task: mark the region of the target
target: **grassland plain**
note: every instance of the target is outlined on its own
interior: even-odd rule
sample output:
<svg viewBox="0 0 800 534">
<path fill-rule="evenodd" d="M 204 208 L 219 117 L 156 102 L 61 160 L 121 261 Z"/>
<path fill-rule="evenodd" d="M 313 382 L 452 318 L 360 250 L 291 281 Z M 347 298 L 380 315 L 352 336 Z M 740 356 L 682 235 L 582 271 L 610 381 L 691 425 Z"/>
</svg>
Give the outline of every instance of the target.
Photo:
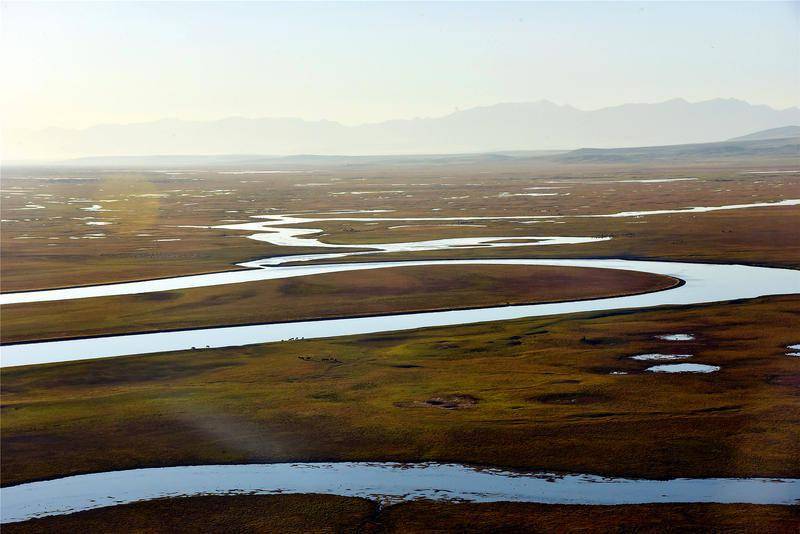
<svg viewBox="0 0 800 534">
<path fill-rule="evenodd" d="M 0 375 L 3 485 L 80 473 L 149 466 L 303 460 L 426 460 L 635 477 L 800 476 L 800 372 L 785 346 L 799 342 L 800 296 L 786 296 L 700 306 L 562 316 L 404 332 L 4 369 Z M 800 196 L 800 179 L 790 174 L 747 174 L 771 169 L 767 162 L 750 165 L 518 167 L 514 165 L 337 169 L 291 175 L 220 175 L 210 170 L 177 175 L 72 170 L 4 175 L 1 271 L 4 291 L 50 288 L 236 269 L 235 263 L 263 257 L 326 250 L 277 247 L 245 238 L 246 232 L 188 227 L 249 221 L 252 215 L 386 208 L 392 217 L 559 216 L 776 201 Z M 558 295 L 531 278 L 533 270 L 463 269 L 426 272 L 398 269 L 362 278 L 343 273 L 304 279 L 137 296 L 3 307 L 3 341 L 165 328 L 346 314 L 494 304 L 505 301 L 580 297 L 586 291 L 608 291 L 635 280 L 601 273 L 601 285 L 570 286 L 571 271 L 562 271 Z M 286 496 L 185 499 L 144 503 L 4 526 L 11 532 L 44 531 L 56 524 L 99 531 L 112 524 L 139 531 L 169 531 L 171 526 L 240 524 L 240 531 L 373 531 L 474 530 L 642 530 L 797 530 L 797 507 L 695 505 L 584 507 L 497 504 L 407 503 L 377 511 L 373 502 L 336 496 Z M 610 241 L 580 245 L 368 255 L 342 261 L 438 258 L 517 257 L 611 257 L 757 264 L 800 268 L 800 206 L 626 218 L 556 218 L 533 222 L 498 220 L 443 226 L 437 223 L 325 221 L 304 226 L 322 229 L 322 240 L 347 245 L 479 236 L 573 235 L 614 237 Z M 692 354 L 691 361 L 722 367 L 713 374 L 653 374 L 631 355 L 653 353 Z M 655 336 L 678 332 L 694 333 L 692 342 L 668 342 Z M 692 177 L 680 182 L 627 182 Z M 410 299 L 398 292 L 413 289 Z"/>
<path fill-rule="evenodd" d="M 625 313 L 587 314 L 325 340 L 315 340 L 6 369 L 2 370 L 3 424 L 3 485 L 79 473 L 166 465 L 307 460 L 429 460 L 637 477 L 800 476 L 800 438 L 797 359 L 785 355 L 787 344 L 796 343 L 799 296 L 785 296 L 734 303 Z M 692 361 L 721 366 L 721 371 L 707 375 L 644 373 L 648 363 L 629 359 L 632 355 L 655 352 L 694 354 Z M 689 342 L 662 341 L 654 336 L 673 332 L 692 332 L 697 338 Z"/>
<path fill-rule="evenodd" d="M 716 532 L 792 532 L 800 528 L 800 511 L 797 507 L 773 506 L 694 504 L 615 506 L 580 506 L 513 503 L 478 504 L 419 501 L 378 507 L 378 503 L 362 499 L 322 495 L 252 496 L 200 497 L 149 501 L 55 517 L 44 518 L 3 526 L 8 534 L 48 533 L 53 531 L 98 532 L 119 531 L 145 533 L 186 531 L 199 532 L 369 533 L 461 532 L 480 533 L 509 532 L 603 532 L 613 531 L 650 532 L 708 532 L 711 524 Z"/>
<path fill-rule="evenodd" d="M 578 268 L 483 265 L 439 267 L 404 267 L 363 272 L 344 272 L 305 277 L 133 295 L 3 306 L 1 341 L 10 342 L 229 325 L 304 320 L 318 318 L 351 316 L 570 300 L 656 291 L 673 287 L 680 282 L 672 278 L 641 272 Z"/>
<path fill-rule="evenodd" d="M 750 174 L 752 166 L 652 168 L 570 166 L 531 169 L 497 166 L 477 168 L 385 168 L 341 169 L 285 175 L 224 175 L 209 171 L 173 175 L 140 172 L 58 171 L 5 171 L 2 197 L 4 214 L 1 235 L 3 292 L 102 283 L 236 269 L 237 262 L 275 255 L 303 253 L 314 249 L 284 248 L 246 239 L 247 232 L 185 228 L 248 221 L 252 215 L 368 209 L 392 209 L 391 217 L 440 217 L 605 214 L 633 210 L 710 206 L 800 198 L 800 178 L 790 174 Z M 800 266 L 800 249 L 790 246 L 800 238 L 796 222 L 800 207 L 779 207 L 696 214 L 678 214 L 633 218 L 563 218 L 527 224 L 522 221 L 482 221 L 476 225 L 441 226 L 434 223 L 324 221 L 311 226 L 322 229 L 327 242 L 356 245 L 453 237 L 543 235 L 613 236 L 611 241 L 586 245 L 483 250 L 470 249 L 408 254 L 403 257 L 630 257 L 695 261 L 758 263 L 790 267 Z M 629 181 L 692 178 L 675 182 L 633 182 Z M 397 259 L 397 255 L 378 255 L 364 258 Z M 553 196 L 513 196 L 542 193 Z"/>
</svg>

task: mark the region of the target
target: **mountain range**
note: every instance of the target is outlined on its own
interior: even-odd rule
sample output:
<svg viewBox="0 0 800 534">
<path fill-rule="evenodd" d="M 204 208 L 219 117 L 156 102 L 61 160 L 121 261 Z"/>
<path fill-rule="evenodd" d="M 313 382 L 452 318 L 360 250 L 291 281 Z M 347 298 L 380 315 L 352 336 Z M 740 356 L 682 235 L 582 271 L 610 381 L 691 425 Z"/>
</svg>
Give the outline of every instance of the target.
<svg viewBox="0 0 800 534">
<path fill-rule="evenodd" d="M 681 98 L 653 104 L 628 104 L 588 111 L 546 101 L 527 103 L 505 103 L 462 110 L 441 117 L 406 119 L 351 126 L 325 120 L 310 121 L 294 118 L 247 118 L 235 117 L 211 121 L 190 121 L 171 119 L 129 124 L 106 124 L 83 129 L 52 128 L 35 131 L 5 131 L 2 149 L 6 159 L 57 159 L 87 156 L 113 156 L 170 154 L 193 155 L 224 154 L 331 154 L 376 155 L 491 152 L 521 150 L 566 150 L 584 147 L 603 148 L 716 142 L 760 130 L 779 128 L 800 123 L 800 108 L 777 109 L 733 99 L 717 99 L 692 103 Z"/>
</svg>

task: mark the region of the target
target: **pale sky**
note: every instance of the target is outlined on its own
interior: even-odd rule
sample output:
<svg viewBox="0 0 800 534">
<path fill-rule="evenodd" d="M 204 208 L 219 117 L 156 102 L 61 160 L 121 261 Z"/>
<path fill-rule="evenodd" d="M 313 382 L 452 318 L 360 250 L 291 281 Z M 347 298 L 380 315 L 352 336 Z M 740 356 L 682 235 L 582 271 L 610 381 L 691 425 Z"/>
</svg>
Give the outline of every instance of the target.
<svg viewBox="0 0 800 534">
<path fill-rule="evenodd" d="M 695 101 L 727 96 L 779 108 L 800 105 L 800 3 L 357 3 L 2 3 L 2 120 L 4 129 L 60 127 L 81 128 L 101 123 L 126 123 L 168 118 L 207 120 L 230 116 L 328 119 L 350 124 L 401 118 L 444 115 L 457 109 L 504 102 L 550 100 L 587 110 L 630 102 L 656 102 L 678 97 Z"/>
</svg>

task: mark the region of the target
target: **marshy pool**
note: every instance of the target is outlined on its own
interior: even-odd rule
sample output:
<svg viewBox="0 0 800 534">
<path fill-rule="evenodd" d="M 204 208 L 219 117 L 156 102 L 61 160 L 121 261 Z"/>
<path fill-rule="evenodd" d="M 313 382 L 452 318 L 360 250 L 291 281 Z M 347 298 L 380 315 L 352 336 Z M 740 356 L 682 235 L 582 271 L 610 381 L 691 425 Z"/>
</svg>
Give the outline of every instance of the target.
<svg viewBox="0 0 800 534">
<path fill-rule="evenodd" d="M 680 363 L 678 364 L 665 364 L 653 366 L 646 369 L 647 372 L 662 373 L 709 373 L 716 372 L 720 370 L 719 366 L 695 363 Z"/>
</svg>

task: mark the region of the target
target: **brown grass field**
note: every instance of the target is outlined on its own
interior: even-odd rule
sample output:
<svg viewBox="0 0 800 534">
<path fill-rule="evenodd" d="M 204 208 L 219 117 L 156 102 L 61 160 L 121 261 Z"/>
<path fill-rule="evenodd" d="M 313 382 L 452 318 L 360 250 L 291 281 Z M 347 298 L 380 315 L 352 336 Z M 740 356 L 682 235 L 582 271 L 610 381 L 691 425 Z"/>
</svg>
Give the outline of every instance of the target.
<svg viewBox="0 0 800 534">
<path fill-rule="evenodd" d="M 201 497 L 150 501 L 7 525 L 3 529 L 9 534 L 43 534 L 55 531 L 90 532 L 120 531 L 142 533 L 193 531 L 221 533 L 235 532 L 330 533 L 397 533 L 452 532 L 484 533 L 505 532 L 585 532 L 602 533 L 612 531 L 637 532 L 708 532 L 711 524 L 714 532 L 793 532 L 800 528 L 800 510 L 796 507 L 743 505 L 687 504 L 665 505 L 597 506 L 545 505 L 515 503 L 475 504 L 420 501 L 386 506 L 380 509 L 373 501 L 324 495 L 284 495 L 276 496 Z"/>
</svg>

